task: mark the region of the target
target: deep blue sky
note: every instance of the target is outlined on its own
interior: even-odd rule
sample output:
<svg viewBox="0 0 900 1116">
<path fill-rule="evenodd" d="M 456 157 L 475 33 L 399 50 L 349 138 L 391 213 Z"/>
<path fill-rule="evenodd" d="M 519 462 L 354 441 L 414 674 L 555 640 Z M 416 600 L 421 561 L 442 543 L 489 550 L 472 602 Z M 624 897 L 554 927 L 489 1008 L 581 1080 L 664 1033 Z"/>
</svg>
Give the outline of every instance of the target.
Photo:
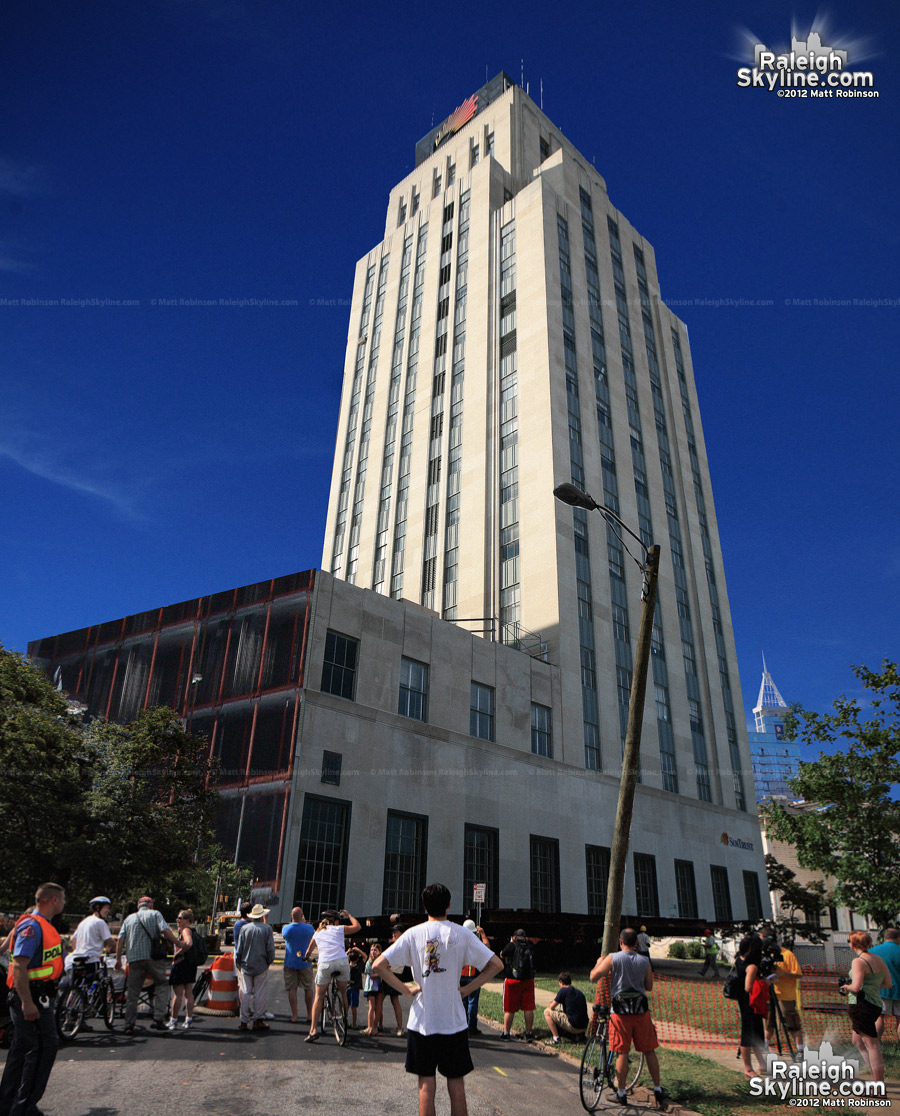
<svg viewBox="0 0 900 1116">
<path fill-rule="evenodd" d="M 495 72 L 522 73 L 546 112 L 605 177 L 612 200 L 655 246 L 664 299 L 771 299 L 774 305 L 736 308 L 678 305 L 690 334 L 748 712 L 758 693 L 762 650 L 785 698 L 818 709 L 857 686 L 848 666 L 896 658 L 900 575 L 897 364 L 899 307 L 788 306 L 786 299 L 900 299 L 898 276 L 898 10 L 882 1 L 863 0 L 829 9 L 826 42 L 850 46 L 850 65 L 874 72 L 879 100 L 790 100 L 736 85 L 736 68 L 749 63 L 745 29 L 771 47 L 787 46 L 793 21 L 804 38 L 819 10 L 809 3 L 585 3 L 560 11 L 533 1 L 504 9 L 460 2 L 431 15 L 424 5 L 302 5 L 291 0 L 96 0 L 83 4 L 6 0 L 0 56 L 0 299 L 137 299 L 128 307 L 13 306 L 0 302 L 0 643 L 24 651 L 27 640 L 319 564 L 354 265 L 381 237 L 388 191 L 412 168 L 415 142 Z M 290 307 L 168 307 L 153 299 L 291 299 Z"/>
</svg>

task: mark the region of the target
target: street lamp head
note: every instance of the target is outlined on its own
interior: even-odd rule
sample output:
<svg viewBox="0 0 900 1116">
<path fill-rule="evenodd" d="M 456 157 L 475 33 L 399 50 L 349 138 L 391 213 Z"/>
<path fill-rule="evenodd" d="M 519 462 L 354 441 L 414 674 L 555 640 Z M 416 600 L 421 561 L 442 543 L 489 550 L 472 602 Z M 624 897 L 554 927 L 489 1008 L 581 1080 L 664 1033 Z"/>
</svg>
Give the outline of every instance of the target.
<svg viewBox="0 0 900 1116">
<path fill-rule="evenodd" d="M 588 510 L 594 510 L 600 507 L 591 496 L 571 483 L 563 483 L 554 488 L 553 495 L 562 502 L 574 507 L 579 507 Z"/>
</svg>

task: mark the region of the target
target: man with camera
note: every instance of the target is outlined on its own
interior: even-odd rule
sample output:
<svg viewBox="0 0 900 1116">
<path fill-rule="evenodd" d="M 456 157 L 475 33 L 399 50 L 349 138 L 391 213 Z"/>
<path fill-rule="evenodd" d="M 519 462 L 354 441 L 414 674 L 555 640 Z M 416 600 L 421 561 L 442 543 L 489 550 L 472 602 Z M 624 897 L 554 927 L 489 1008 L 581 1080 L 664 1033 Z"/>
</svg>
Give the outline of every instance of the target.
<svg viewBox="0 0 900 1116">
<path fill-rule="evenodd" d="M 803 972 L 796 957 L 791 950 L 780 946 L 774 929 L 766 928 L 761 931 L 763 962 L 760 966 L 760 976 L 766 977 L 765 968 L 775 975 L 773 985 L 774 995 L 770 997 L 765 1027 L 766 1041 L 771 1043 L 775 1035 L 778 1007 L 780 1006 L 785 1029 L 789 1034 L 798 1058 L 803 1056 L 803 1033 L 797 1002 L 797 986 Z"/>
</svg>

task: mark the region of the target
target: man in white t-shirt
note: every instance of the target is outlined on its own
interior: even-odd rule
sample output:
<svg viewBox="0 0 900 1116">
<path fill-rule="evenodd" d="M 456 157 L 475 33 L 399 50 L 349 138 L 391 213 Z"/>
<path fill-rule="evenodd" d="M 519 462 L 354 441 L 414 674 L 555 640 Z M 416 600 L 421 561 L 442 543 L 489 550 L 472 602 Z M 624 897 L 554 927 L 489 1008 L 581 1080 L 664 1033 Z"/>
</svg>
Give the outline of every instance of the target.
<svg viewBox="0 0 900 1116">
<path fill-rule="evenodd" d="M 474 1068 L 469 1051 L 467 1022 L 462 996 L 471 994 L 503 969 L 503 962 L 473 934 L 448 920 L 451 895 L 445 885 L 436 883 L 425 888 L 421 896 L 429 920 L 409 929 L 374 962 L 373 970 L 382 982 L 413 999 L 407 1024 L 406 1072 L 418 1075 L 419 1116 L 435 1116 L 436 1070 L 446 1077 L 452 1116 L 467 1116 L 464 1076 Z M 412 970 L 414 982 L 410 987 L 399 980 L 392 969 L 401 970 L 407 964 Z M 466 986 L 460 984 L 463 966 L 473 966 L 480 971 Z"/>
</svg>

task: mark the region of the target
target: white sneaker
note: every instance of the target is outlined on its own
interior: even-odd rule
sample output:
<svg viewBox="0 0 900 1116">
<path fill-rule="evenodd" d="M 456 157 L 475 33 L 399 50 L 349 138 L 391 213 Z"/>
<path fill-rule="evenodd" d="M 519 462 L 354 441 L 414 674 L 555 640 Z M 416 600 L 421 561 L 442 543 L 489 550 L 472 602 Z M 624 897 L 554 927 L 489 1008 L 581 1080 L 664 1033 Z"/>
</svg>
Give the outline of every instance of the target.
<svg viewBox="0 0 900 1116">
<path fill-rule="evenodd" d="M 264 1018 L 267 1020 L 274 1020 L 275 1016 L 273 1013 L 267 1011 L 267 1012 L 264 1013 Z"/>
<path fill-rule="evenodd" d="M 193 1017 L 186 1017 L 182 1025 L 182 1029 L 187 1030 L 191 1028 L 193 1023 Z"/>
<path fill-rule="evenodd" d="M 177 1028 L 178 1024 L 176 1019 L 172 1018 L 165 1025 L 167 1030 L 173 1031 Z"/>
</svg>

